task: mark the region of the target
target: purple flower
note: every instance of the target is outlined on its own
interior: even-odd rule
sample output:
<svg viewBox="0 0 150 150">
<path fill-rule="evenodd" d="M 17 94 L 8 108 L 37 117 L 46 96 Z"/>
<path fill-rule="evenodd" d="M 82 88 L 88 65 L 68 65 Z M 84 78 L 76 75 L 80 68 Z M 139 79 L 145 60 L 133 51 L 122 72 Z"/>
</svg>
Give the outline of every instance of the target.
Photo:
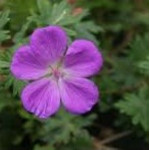
<svg viewBox="0 0 150 150">
<path fill-rule="evenodd" d="M 25 87 L 21 95 L 22 102 L 26 110 L 34 114 L 40 118 L 46 118 L 54 114 L 59 109 L 61 102 L 69 112 L 76 114 L 81 114 L 91 110 L 91 109 L 98 99 L 98 90 L 95 84 L 87 78 L 99 72 L 103 62 L 101 54 L 98 50 L 96 46 L 90 41 L 81 39 L 74 41 L 67 49 L 67 37 L 65 31 L 61 27 L 55 26 L 50 26 L 43 28 L 39 28 L 34 31 L 30 38 L 30 43 L 19 48 L 14 55 L 11 66 L 11 70 L 13 74 L 17 79 L 26 80 L 32 81 Z"/>
</svg>

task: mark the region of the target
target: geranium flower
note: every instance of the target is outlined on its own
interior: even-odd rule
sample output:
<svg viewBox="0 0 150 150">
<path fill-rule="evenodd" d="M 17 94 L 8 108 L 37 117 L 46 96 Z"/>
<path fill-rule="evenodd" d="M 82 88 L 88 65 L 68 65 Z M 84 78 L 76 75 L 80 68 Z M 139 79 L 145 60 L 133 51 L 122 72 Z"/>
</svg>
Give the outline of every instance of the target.
<svg viewBox="0 0 150 150">
<path fill-rule="evenodd" d="M 22 80 L 30 80 L 29 84 L 25 87 L 21 94 L 21 98 L 23 105 L 27 111 L 33 113 L 40 118 L 46 118 L 54 114 L 59 108 L 62 103 L 66 109 L 72 113 L 77 114 L 82 114 L 90 111 L 93 106 L 98 100 L 98 90 L 95 84 L 87 78 L 97 73 L 100 69 L 102 65 L 102 57 L 96 46 L 90 41 L 81 39 L 76 40 L 67 48 L 67 36 L 65 32 L 61 27 L 57 26 L 49 26 L 44 28 L 39 28 L 34 31 L 30 38 L 30 43 L 27 45 L 21 46 L 14 54 L 11 66 L 11 71 L 16 78 Z"/>
</svg>

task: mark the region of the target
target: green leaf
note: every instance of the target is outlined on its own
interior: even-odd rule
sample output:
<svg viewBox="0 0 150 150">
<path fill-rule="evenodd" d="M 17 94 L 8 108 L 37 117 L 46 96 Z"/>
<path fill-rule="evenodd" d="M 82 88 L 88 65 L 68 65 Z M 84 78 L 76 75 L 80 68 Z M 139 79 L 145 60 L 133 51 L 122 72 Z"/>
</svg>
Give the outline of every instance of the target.
<svg viewBox="0 0 150 150">
<path fill-rule="evenodd" d="M 0 69 L 3 68 L 9 68 L 10 64 L 10 63 L 6 61 L 0 60 Z"/>
<path fill-rule="evenodd" d="M 79 23 L 75 25 L 75 28 L 77 32 L 77 36 L 75 37 L 79 38 L 83 38 L 88 39 L 95 42 L 97 45 L 101 42 L 97 40 L 93 34 L 100 33 L 98 32 L 103 32 L 103 29 L 99 26 L 97 26 L 94 22 L 90 21 L 85 21 L 80 23 Z"/>
<path fill-rule="evenodd" d="M 5 25 L 6 25 L 9 20 L 9 11 L 5 10 L 7 11 L 1 12 L 0 13 L 0 42 L 4 42 L 3 41 L 8 39 L 11 37 L 8 35 L 9 31 L 7 30 L 5 30 L 3 29 Z"/>
<path fill-rule="evenodd" d="M 50 144 L 61 143 L 67 143 L 73 138 L 78 138 L 78 137 L 86 132 L 83 128 L 89 126 L 95 118 L 95 115 L 92 115 L 85 117 L 78 116 L 72 115 L 67 112 L 63 110 L 62 110 L 54 117 L 49 120 L 47 120 L 43 122 L 44 126 L 42 127 L 44 127 L 41 132 L 40 135 L 43 141 L 52 143 Z"/>
<path fill-rule="evenodd" d="M 45 1 L 41 0 L 37 0 L 37 4 L 40 14 L 46 14 L 44 16 L 50 15 L 51 7 L 52 7 L 52 3 L 48 0 L 43 0 Z"/>
<path fill-rule="evenodd" d="M 18 44 L 23 42 L 25 37 L 25 35 L 32 22 L 32 19 L 31 21 L 30 16 L 27 20 L 27 21 L 22 27 L 20 31 L 16 33 L 13 39 L 14 43 Z"/>
<path fill-rule="evenodd" d="M 82 13 L 77 15 L 73 15 L 72 10 L 74 9 L 65 1 L 64 1 L 53 3 L 47 0 L 43 1 L 42 0 L 38 0 L 37 3 L 39 13 L 35 12 L 32 12 L 31 16 L 28 19 L 32 20 L 32 22 L 36 23 L 37 27 L 42 26 L 53 24 L 54 25 L 59 25 L 63 27 L 71 38 L 73 37 L 80 38 L 85 38 L 93 41 L 97 44 L 100 42 L 98 41 L 97 41 L 94 35 L 95 34 L 99 32 L 103 32 L 103 29 L 95 24 L 94 22 L 90 21 L 82 21 L 88 14 L 88 10 L 85 9 L 84 8 Z"/>
<path fill-rule="evenodd" d="M 59 3 L 55 3 L 52 10 L 51 17 L 51 23 L 54 24 L 59 24 L 60 21 L 62 21 L 70 10 L 69 9 L 66 1 L 63 1 Z"/>
<path fill-rule="evenodd" d="M 81 133 L 79 137 L 71 141 L 67 144 L 62 147 L 61 146 L 61 150 L 93 150 L 94 148 L 93 143 L 91 142 L 93 142 L 92 138 L 88 137 L 90 136 L 85 133 Z"/>
<path fill-rule="evenodd" d="M 25 24 L 27 18 L 31 13 L 32 12 L 33 12 L 37 11 L 36 0 L 28 0 L 30 1 L 23 0 L 25 1 L 19 0 L 6 0 L 5 4 L 5 8 L 6 6 L 10 11 L 11 13 L 10 18 L 11 16 L 10 25 L 11 28 L 14 32 L 14 30 L 17 31 L 19 30 L 21 26 Z"/>
<path fill-rule="evenodd" d="M 148 76 L 149 74 L 149 57 L 147 57 L 147 59 L 138 63 L 138 66 L 141 72 Z"/>
<path fill-rule="evenodd" d="M 146 58 L 149 52 L 148 53 L 149 49 L 149 38 L 148 34 L 143 35 L 145 36 L 137 36 L 133 42 L 132 41 L 130 48 L 131 46 L 130 57 L 130 58 L 136 62 L 139 62 L 141 59 L 141 61 Z"/>
<path fill-rule="evenodd" d="M 7 74 L 8 74 L 9 70 L 8 72 L 10 65 L 11 60 L 11 56 L 12 56 L 10 51 L 7 49 L 0 51 L 0 72 L 2 75 Z"/>
<path fill-rule="evenodd" d="M 7 23 L 10 19 L 9 20 L 9 15 L 10 11 L 6 10 L 7 11 L 0 12 L 0 29 L 2 29 Z"/>
<path fill-rule="evenodd" d="M 55 148 L 51 145 L 45 145 L 41 146 L 39 145 L 35 145 L 34 150 L 55 150 Z"/>
<path fill-rule="evenodd" d="M 12 94 L 14 95 L 12 96 L 20 95 L 21 92 L 26 83 L 20 80 L 18 80 L 15 78 L 14 78 L 11 74 L 7 76 L 5 83 L 5 88 L 7 88 L 7 89 L 11 87 L 13 88 Z"/>
<path fill-rule="evenodd" d="M 64 28 L 66 31 L 68 35 L 72 36 L 76 36 L 77 35 L 76 31 L 73 30 L 68 28 Z"/>
<path fill-rule="evenodd" d="M 13 108 L 14 106 L 18 105 L 18 101 L 14 101 L 16 100 L 12 97 L 12 95 L 9 90 L 4 89 L 4 87 L 2 86 L 0 86 L 0 113 L 5 107 L 9 108 Z"/>
<path fill-rule="evenodd" d="M 135 125 L 140 124 L 142 127 L 144 131 L 148 132 L 149 128 L 149 105 L 148 94 L 148 90 L 147 88 L 144 88 L 140 89 L 139 93 L 136 94 L 136 93 L 127 94 L 125 95 L 123 100 L 121 100 L 115 104 L 115 107 L 119 109 L 121 113 L 123 113 L 131 117 L 132 123 Z"/>
</svg>

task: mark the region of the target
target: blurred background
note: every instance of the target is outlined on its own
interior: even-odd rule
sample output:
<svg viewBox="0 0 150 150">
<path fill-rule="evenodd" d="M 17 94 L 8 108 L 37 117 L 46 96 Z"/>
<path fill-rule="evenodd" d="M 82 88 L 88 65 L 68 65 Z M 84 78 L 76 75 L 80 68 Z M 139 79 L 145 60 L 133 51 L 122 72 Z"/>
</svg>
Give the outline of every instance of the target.
<svg viewBox="0 0 150 150">
<path fill-rule="evenodd" d="M 149 76 L 148 78 L 149 66 L 148 36 L 149 30 L 148 26 L 149 18 L 149 1 L 147 0 L 57 0 L 0 0 L 0 90 L 0 150 L 148 150 L 149 114 L 148 86 Z M 11 74 L 9 68 L 13 53 L 19 46 L 28 42 L 28 37 L 35 28 L 51 25 L 52 23 L 63 27 L 70 37 L 69 41 L 79 38 L 84 38 L 94 41 L 102 52 L 104 59 L 104 65 L 100 73 L 96 76 L 92 78 L 99 88 L 101 97 L 98 104 L 93 108 L 91 112 L 81 116 L 76 116 L 68 113 L 63 108 L 54 116 L 47 120 L 40 120 L 27 112 L 23 109 L 20 99 L 20 92 L 26 83 L 15 79 Z"/>
</svg>

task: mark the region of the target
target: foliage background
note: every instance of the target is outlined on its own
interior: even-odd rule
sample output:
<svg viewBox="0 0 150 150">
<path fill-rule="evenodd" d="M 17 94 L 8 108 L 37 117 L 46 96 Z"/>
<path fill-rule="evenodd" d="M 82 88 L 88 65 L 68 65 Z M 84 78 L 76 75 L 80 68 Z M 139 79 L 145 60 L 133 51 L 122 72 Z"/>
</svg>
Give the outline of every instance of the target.
<svg viewBox="0 0 150 150">
<path fill-rule="evenodd" d="M 95 1 L 82 0 L 0 0 L 0 7 L 1 11 L 0 16 L 0 150 L 64 150 L 135 150 L 148 150 L 148 144 L 149 119 L 148 83 L 149 79 L 148 74 L 149 70 L 148 31 L 148 9 L 149 0 L 93 0 Z M 61 25 L 66 31 L 70 37 L 70 42 L 77 38 L 85 38 L 94 41 L 99 47 L 103 55 L 105 61 L 102 71 L 96 76 L 93 79 L 98 86 L 101 94 L 101 99 L 91 112 L 82 116 L 74 116 L 62 109 L 56 115 L 49 119 L 44 121 L 39 120 L 24 110 L 21 104 L 19 94 L 26 83 L 15 79 L 11 74 L 9 68 L 13 53 L 21 45 L 28 42 L 28 38 L 35 28 L 49 25 L 54 24 Z"/>
</svg>

